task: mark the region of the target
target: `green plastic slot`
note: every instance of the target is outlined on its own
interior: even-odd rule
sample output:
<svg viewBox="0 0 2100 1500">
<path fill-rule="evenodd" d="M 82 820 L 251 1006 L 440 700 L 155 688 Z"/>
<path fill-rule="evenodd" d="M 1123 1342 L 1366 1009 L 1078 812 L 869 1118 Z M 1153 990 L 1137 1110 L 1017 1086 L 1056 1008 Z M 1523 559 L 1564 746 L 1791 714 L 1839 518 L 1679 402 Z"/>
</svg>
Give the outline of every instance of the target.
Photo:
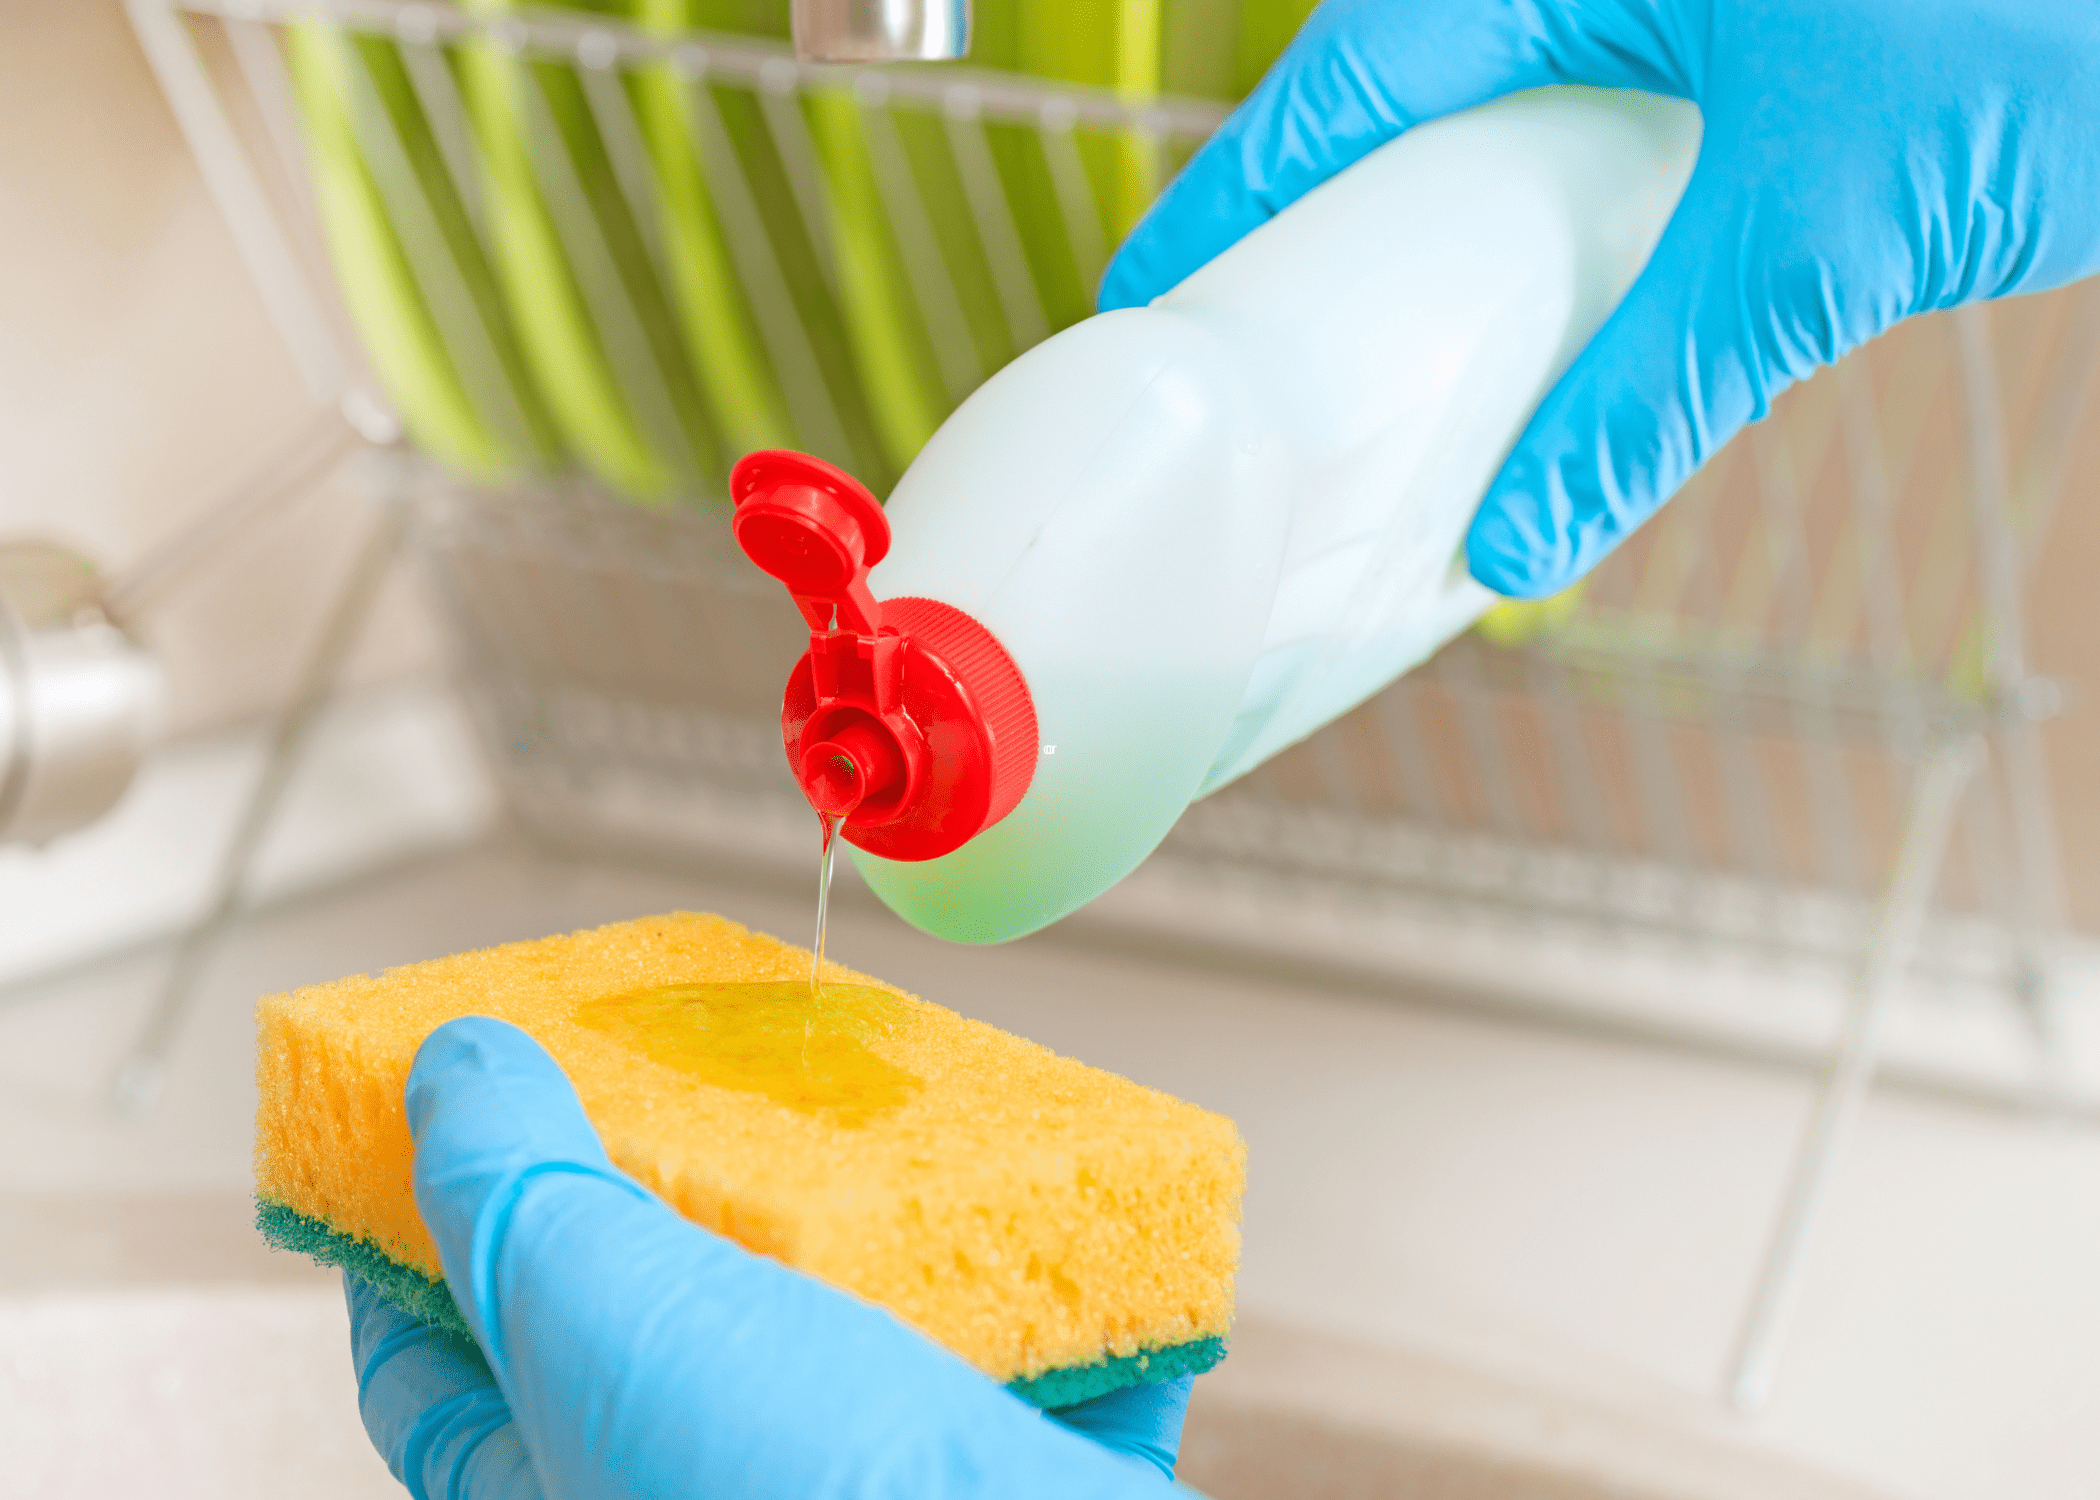
<svg viewBox="0 0 2100 1500">
<path fill-rule="evenodd" d="M 679 331 L 679 325 L 591 109 L 584 83 L 571 65 L 516 57 L 495 39 L 478 39 L 463 48 L 465 93 L 482 150 L 496 265 L 531 366 L 568 445 L 605 483 L 636 503 L 656 507 L 702 494 L 716 498 L 726 493 L 727 458 Z M 472 0 L 472 10 L 500 14 L 515 8 L 508 0 Z M 618 14 L 609 7 L 577 5 L 565 8 Z M 631 91 L 633 80 L 615 75 L 613 87 Z"/>
<path fill-rule="evenodd" d="M 287 28 L 286 46 L 323 230 L 347 306 L 383 387 L 417 444 L 447 466 L 475 478 L 493 479 L 559 464 L 561 442 L 537 397 L 489 262 L 395 44 L 382 38 L 351 36 L 331 26 L 304 21 Z M 367 142 L 381 131 L 410 176 L 394 190 L 414 193 L 469 304 L 453 312 L 476 320 L 493 365 L 475 390 L 455 360 L 371 162 Z"/>
</svg>

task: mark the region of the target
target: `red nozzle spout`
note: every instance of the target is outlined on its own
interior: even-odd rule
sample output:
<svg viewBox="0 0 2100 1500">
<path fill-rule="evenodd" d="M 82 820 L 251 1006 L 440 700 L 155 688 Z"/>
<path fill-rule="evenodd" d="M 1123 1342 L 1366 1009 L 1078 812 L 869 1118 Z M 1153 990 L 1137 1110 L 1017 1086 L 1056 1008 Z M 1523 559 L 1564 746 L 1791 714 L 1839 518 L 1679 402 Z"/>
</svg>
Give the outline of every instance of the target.
<svg viewBox="0 0 2100 1500">
<path fill-rule="evenodd" d="M 889 552 L 890 533 L 880 506 L 850 475 L 813 457 L 775 449 L 746 456 L 731 474 L 735 538 L 754 563 L 787 586 L 811 627 L 810 648 L 791 675 L 783 700 L 783 736 L 789 763 L 814 808 L 841 819 L 848 840 L 878 855 L 901 860 L 931 859 L 959 847 L 1013 810 L 1031 782 L 1038 749 L 1034 707 L 1020 670 L 989 629 L 961 610 L 929 598 L 873 599 L 867 572 Z"/>
<path fill-rule="evenodd" d="M 895 801 L 904 790 L 909 771 L 905 749 L 878 719 L 847 723 L 832 730 L 827 738 L 801 749 L 799 779 L 810 801 L 820 813 L 846 818 L 864 803 L 876 804 Z"/>
</svg>

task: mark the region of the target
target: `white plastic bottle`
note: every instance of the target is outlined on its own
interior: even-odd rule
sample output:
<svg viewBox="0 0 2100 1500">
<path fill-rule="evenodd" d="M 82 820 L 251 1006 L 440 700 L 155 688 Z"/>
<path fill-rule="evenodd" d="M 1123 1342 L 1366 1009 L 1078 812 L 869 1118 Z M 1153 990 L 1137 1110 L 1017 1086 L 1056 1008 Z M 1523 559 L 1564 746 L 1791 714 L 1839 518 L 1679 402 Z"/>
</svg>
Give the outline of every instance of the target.
<svg viewBox="0 0 2100 1500">
<path fill-rule="evenodd" d="M 1095 316 L 1042 344 L 995 376 L 947 420 L 903 478 L 887 506 L 891 545 L 870 579 L 877 596 L 931 598 L 975 618 L 1006 649 L 1032 697 L 1039 754 L 1025 796 L 993 826 L 936 859 L 891 859 L 852 849 L 865 881 L 904 918 L 938 936 L 977 943 L 1015 938 L 1062 917 L 1112 886 L 1154 849 L 1187 805 L 1355 706 L 1469 625 L 1494 599 L 1464 574 L 1461 542 L 1487 485 L 1541 397 L 1627 292 L 1682 193 L 1698 146 L 1700 120 L 1692 105 L 1628 92 L 1556 87 L 1510 98 L 1417 128 L 1378 149 L 1239 242 L 1151 306 Z"/>
</svg>

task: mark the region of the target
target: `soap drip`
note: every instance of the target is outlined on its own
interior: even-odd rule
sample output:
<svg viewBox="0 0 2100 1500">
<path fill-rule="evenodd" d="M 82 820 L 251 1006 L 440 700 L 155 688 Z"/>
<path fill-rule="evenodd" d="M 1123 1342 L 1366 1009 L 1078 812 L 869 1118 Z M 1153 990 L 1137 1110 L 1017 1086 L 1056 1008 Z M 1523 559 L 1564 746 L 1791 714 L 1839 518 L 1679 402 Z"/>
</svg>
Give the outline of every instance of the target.
<svg viewBox="0 0 2100 1500">
<path fill-rule="evenodd" d="M 839 823 L 838 817 L 831 814 L 819 813 L 822 835 L 820 861 L 820 877 L 812 967 L 810 975 L 810 992 L 812 1000 L 820 1000 L 823 996 L 821 972 L 824 963 L 829 889 L 831 885 L 835 850 L 835 836 Z"/>
</svg>

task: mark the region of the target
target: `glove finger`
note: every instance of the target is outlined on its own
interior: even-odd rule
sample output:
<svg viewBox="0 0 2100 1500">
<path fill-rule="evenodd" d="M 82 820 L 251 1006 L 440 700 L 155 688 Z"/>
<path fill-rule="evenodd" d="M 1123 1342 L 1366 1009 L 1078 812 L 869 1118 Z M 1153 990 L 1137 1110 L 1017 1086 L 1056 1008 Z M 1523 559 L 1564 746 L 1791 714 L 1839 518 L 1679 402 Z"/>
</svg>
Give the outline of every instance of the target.
<svg viewBox="0 0 2100 1500">
<path fill-rule="evenodd" d="M 643 1190 L 613 1167 L 565 1075 L 539 1045 L 515 1026 L 471 1016 L 440 1027 L 420 1047 L 405 1090 L 406 1113 L 416 1145 L 415 1188 L 418 1207 L 436 1243 L 456 1300 L 500 1379 L 507 1357 L 493 1261 L 508 1237 L 508 1220 L 519 1197 L 535 1179 L 553 1173 L 598 1181 L 615 1192 L 646 1199 Z"/>
<path fill-rule="evenodd" d="M 1058 1422 L 1109 1449 L 1148 1462 L 1168 1478 L 1173 1478 L 1184 1419 L 1194 1377 L 1184 1376 L 1126 1389 L 1051 1413 Z"/>
<path fill-rule="evenodd" d="M 450 1500 L 542 1500 L 543 1491 L 491 1373 L 478 1352 L 447 1333 L 397 1311 L 362 1279 L 346 1271 L 343 1278 L 350 1319 L 361 1416 L 369 1436 L 396 1479 L 418 1500 L 435 1495 Z"/>
<path fill-rule="evenodd" d="M 454 1289 L 549 1492 L 575 1500 L 614 1495 L 721 1494 L 754 1500 L 833 1494 L 883 1500 L 994 1492 L 1019 1499 L 1131 1493 L 1137 1475 L 1124 1463 L 1049 1421 L 889 1315 L 694 1226 L 611 1166 L 562 1071 L 529 1036 L 500 1022 L 471 1017 L 438 1029 L 419 1052 L 406 1095 L 417 1146 L 415 1192 Z"/>
<path fill-rule="evenodd" d="M 1763 256 L 1754 272 L 1744 263 L 1752 215 L 1729 171 L 1704 156 L 1649 262 L 1621 304 L 1541 403 L 1487 493 L 1469 531 L 1466 557 L 1476 580 L 1511 597 L 1539 598 L 1558 593 L 1590 570 L 1673 494 L 1746 424 L 1765 416 L 1774 397 L 1817 364 L 1833 359 L 1874 328 L 1847 329 L 1822 296 L 1817 275 L 1779 276 Z"/>
<path fill-rule="evenodd" d="M 1688 20 L 1637 0 L 1529 0 L 1515 4 L 1430 0 L 1395 8 L 1390 0 L 1326 0 L 1254 90 L 1172 182 L 1111 260 L 1099 294 L 1100 311 L 1146 304 L 1331 176 L 1418 123 L 1522 90 L 1561 82 L 1634 88 L 1688 98 L 1692 90 L 1690 62 L 1703 54 Z"/>
</svg>

